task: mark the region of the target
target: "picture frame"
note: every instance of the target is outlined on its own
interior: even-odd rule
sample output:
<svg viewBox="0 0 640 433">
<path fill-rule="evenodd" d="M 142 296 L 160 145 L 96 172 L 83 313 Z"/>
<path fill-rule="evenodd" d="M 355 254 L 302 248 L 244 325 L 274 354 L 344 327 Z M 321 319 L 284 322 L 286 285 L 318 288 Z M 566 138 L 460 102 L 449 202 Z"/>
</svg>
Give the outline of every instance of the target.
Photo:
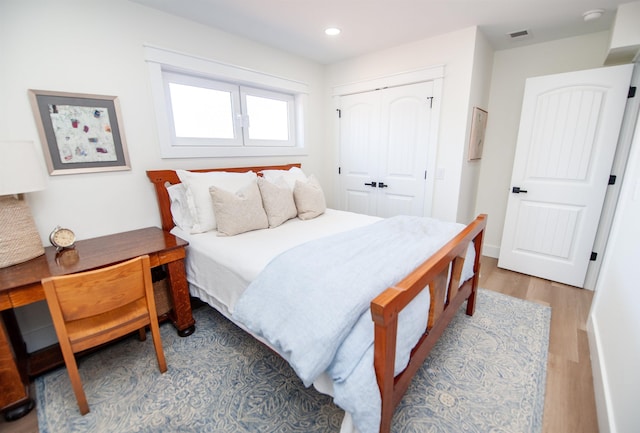
<svg viewBox="0 0 640 433">
<path fill-rule="evenodd" d="M 469 160 L 476 160 L 481 159 L 484 145 L 486 125 L 487 125 L 488 112 L 478 107 L 474 107 L 472 113 L 472 122 L 469 143 Z"/>
<path fill-rule="evenodd" d="M 47 165 L 50 175 L 59 175 L 110 171 L 131 170 L 126 142 L 123 132 L 119 99 L 115 96 L 48 91 L 30 89 L 29 94 Z"/>
</svg>

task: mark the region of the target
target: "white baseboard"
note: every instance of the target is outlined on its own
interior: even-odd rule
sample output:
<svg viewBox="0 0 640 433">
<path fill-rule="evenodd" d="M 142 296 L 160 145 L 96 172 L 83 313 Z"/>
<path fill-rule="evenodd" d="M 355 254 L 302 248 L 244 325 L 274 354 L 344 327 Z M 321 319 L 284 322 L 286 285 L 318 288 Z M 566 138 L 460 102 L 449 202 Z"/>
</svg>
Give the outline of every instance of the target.
<svg viewBox="0 0 640 433">
<path fill-rule="evenodd" d="M 500 246 L 490 245 L 485 243 L 483 246 L 482 255 L 493 258 L 499 258 L 500 248 Z"/>
<path fill-rule="evenodd" d="M 600 355 L 600 339 L 597 330 L 597 325 L 596 320 L 591 314 L 587 322 L 587 332 L 591 362 L 595 400 L 598 424 L 600 433 L 615 433 L 616 431 L 613 420 L 609 418 L 609 408 L 610 402 L 607 383 L 603 373 L 605 372 L 602 358 Z"/>
</svg>

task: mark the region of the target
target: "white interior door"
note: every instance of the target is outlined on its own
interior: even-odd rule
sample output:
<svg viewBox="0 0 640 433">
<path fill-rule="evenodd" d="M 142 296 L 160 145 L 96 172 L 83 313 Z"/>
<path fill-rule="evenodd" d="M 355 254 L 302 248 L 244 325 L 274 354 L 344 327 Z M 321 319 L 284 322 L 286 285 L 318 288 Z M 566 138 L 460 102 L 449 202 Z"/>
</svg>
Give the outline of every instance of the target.
<svg viewBox="0 0 640 433">
<path fill-rule="evenodd" d="M 528 79 L 526 83 L 511 184 L 498 266 L 504 268 L 579 287 L 583 286 L 610 173 L 627 97 L 632 69 L 632 64 L 532 78 Z"/>
<path fill-rule="evenodd" d="M 433 93 L 433 82 L 425 82 L 344 96 L 340 98 L 341 113 L 340 128 L 341 204 L 344 210 L 386 217 L 402 214 L 409 215 L 424 215 L 425 200 L 431 200 L 431 194 L 426 188 L 426 175 L 429 145 L 429 131 L 431 123 L 431 100 Z"/>
</svg>

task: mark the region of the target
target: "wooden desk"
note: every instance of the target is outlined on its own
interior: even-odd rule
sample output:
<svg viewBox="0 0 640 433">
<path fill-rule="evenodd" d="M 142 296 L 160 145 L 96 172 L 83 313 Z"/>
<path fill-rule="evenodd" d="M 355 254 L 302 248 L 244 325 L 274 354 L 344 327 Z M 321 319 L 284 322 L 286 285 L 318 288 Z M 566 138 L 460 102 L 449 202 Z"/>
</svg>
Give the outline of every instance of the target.
<svg viewBox="0 0 640 433">
<path fill-rule="evenodd" d="M 54 247 L 46 247 L 44 255 L 23 263 L 0 269 L 0 345 L 0 409 L 7 419 L 15 419 L 29 412 L 34 405 L 29 393 L 29 375 L 33 356 L 27 353 L 25 344 L 19 330 L 13 308 L 44 300 L 45 296 L 40 281 L 45 277 L 69 274 L 99 268 L 127 260 L 142 255 L 149 255 L 152 268 L 164 265 L 167 275 L 173 308 L 167 315 L 178 330 L 178 334 L 186 337 L 195 331 L 195 322 L 192 315 L 189 294 L 184 265 L 185 249 L 187 242 L 155 227 L 151 227 L 76 242 L 75 251 L 67 251 L 60 256 Z"/>
</svg>

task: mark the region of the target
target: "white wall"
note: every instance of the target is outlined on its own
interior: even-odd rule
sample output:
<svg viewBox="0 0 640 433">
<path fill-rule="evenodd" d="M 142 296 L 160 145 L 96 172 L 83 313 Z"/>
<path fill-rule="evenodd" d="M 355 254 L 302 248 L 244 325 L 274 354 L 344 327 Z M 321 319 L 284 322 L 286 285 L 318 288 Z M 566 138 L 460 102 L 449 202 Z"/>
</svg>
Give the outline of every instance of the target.
<svg viewBox="0 0 640 433">
<path fill-rule="evenodd" d="M 151 186 L 145 176 L 145 169 L 171 167 L 202 167 L 250 164 L 268 162 L 286 162 L 287 158 L 240 160 L 234 158 L 169 160 L 160 160 L 147 68 L 143 58 L 143 44 L 148 43 L 304 82 L 310 84 L 309 111 L 306 116 L 310 154 L 303 162 L 313 171 L 322 155 L 320 134 L 323 117 L 322 105 L 323 69 L 321 65 L 124 0 L 97 1 L 65 0 L 53 2 L 45 0 L 3 0 L 0 16 L 3 74 L 0 84 L 0 107 L 3 114 L 0 118 L 0 139 L 31 139 L 39 142 L 32 111 L 27 98 L 28 88 L 73 92 L 117 95 L 121 102 L 125 135 L 129 146 L 132 170 L 125 172 L 56 176 L 49 177 L 47 190 L 28 196 L 43 242 L 57 223 L 73 228 L 80 239 L 159 223 L 158 213 L 151 211 L 156 205 Z"/>
<path fill-rule="evenodd" d="M 384 50 L 330 65 L 326 69 L 327 94 L 331 95 L 331 88 L 341 85 L 359 82 L 439 65 L 445 65 L 445 70 L 436 167 L 444 173 L 444 179 L 436 179 L 432 209 L 434 217 L 450 220 L 457 220 L 460 196 L 469 197 L 475 192 L 475 185 L 468 191 L 461 192 L 461 183 L 470 115 L 470 91 L 473 72 L 474 52 L 476 48 L 477 28 L 473 27 L 466 29 Z M 333 154 L 325 161 L 333 161 L 333 165 L 327 168 L 327 173 L 336 173 L 338 157 L 335 125 L 327 122 L 327 142 L 333 143 L 328 148 Z M 331 110 L 332 104 L 327 101 L 327 111 Z"/>
<path fill-rule="evenodd" d="M 608 47 L 609 32 L 602 32 L 592 34 L 495 52 L 488 108 L 488 122 L 483 157 L 481 162 L 476 209 L 476 213 L 487 213 L 489 217 L 484 242 L 484 254 L 493 257 L 498 257 L 511 178 L 525 82 L 526 78 L 557 73 L 594 68 L 602 66 Z"/>
<path fill-rule="evenodd" d="M 617 11 L 611 34 L 609 51 L 606 60 L 606 64 L 622 64 L 640 60 L 638 57 L 640 52 L 640 25 L 637 24 L 640 19 L 640 1 L 618 5 Z"/>
<path fill-rule="evenodd" d="M 637 393 L 640 388 L 640 317 L 637 310 L 640 303 L 640 294 L 635 270 L 640 262 L 640 224 L 640 131 L 640 115 L 636 123 L 635 135 L 630 153 L 610 236 L 597 284 L 588 323 L 588 332 L 594 376 L 599 425 L 601 433 L 633 433 L 640 430 L 640 416 Z"/>
<path fill-rule="evenodd" d="M 469 149 L 468 145 L 470 133 L 473 110 L 470 109 L 468 113 L 467 131 L 463 145 L 464 155 L 462 161 L 461 183 L 457 217 L 457 222 L 468 223 L 476 216 L 475 212 L 481 164 L 481 159 L 469 161 Z M 472 80 L 470 84 L 470 106 L 487 110 L 488 106 L 494 51 L 482 33 L 478 32 L 476 40 L 476 46 L 474 53 Z"/>
<path fill-rule="evenodd" d="M 27 89 L 35 89 L 119 96 L 122 111 L 123 129 L 128 144 L 132 171 L 49 176 L 45 191 L 28 194 L 28 200 L 44 245 L 49 245 L 48 234 L 58 224 L 72 228 L 80 239 L 149 226 L 160 226 L 160 221 L 152 186 L 145 174 L 146 169 L 219 167 L 291 162 L 287 157 L 236 159 L 232 158 L 160 160 L 157 132 L 146 64 L 143 57 L 143 44 L 147 43 L 303 82 L 310 86 L 305 125 L 309 155 L 295 160 L 302 162 L 305 170 L 322 178 L 324 105 L 324 67 L 313 62 L 124 0 L 99 1 L 95 0 L 1 0 L 0 8 L 0 140 L 25 139 L 40 142 L 27 93 Z M 47 320 L 46 307 L 39 306 L 18 312 L 21 328 L 33 331 L 35 340 Z M 27 337 L 30 352 L 43 345 Z"/>
</svg>

